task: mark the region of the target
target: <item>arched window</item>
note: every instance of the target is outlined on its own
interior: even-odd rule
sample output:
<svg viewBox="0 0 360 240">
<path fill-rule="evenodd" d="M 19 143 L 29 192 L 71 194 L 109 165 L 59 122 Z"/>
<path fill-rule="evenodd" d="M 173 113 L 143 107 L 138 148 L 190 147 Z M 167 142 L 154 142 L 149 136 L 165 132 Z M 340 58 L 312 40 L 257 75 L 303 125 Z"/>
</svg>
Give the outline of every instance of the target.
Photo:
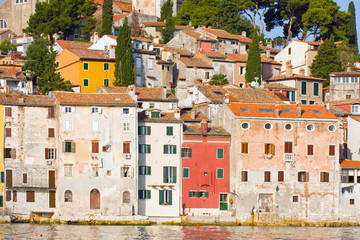
<svg viewBox="0 0 360 240">
<path fill-rule="evenodd" d="M 64 202 L 72 202 L 72 191 L 70 190 L 66 190 L 64 194 Z"/>
<path fill-rule="evenodd" d="M 7 29 L 8 28 L 7 23 L 5 20 L 1 19 L 0 20 L 0 29 Z"/>
<path fill-rule="evenodd" d="M 92 189 L 90 193 L 90 209 L 100 209 L 100 202 L 101 204 L 100 197 L 100 193 L 98 189 Z"/>
<path fill-rule="evenodd" d="M 129 191 L 124 191 L 123 194 L 123 203 L 130 203 L 130 201 L 131 195 Z"/>
</svg>

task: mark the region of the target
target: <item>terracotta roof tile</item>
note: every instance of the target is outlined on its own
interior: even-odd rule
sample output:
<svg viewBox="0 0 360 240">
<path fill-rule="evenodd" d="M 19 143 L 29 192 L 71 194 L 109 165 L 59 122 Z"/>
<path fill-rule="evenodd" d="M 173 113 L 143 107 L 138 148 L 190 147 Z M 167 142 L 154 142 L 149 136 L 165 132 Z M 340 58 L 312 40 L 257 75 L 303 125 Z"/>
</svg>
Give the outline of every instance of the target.
<svg viewBox="0 0 360 240">
<path fill-rule="evenodd" d="M 216 137 L 223 136 L 230 137 L 230 134 L 220 126 L 213 126 L 209 125 L 208 128 L 208 132 L 205 134 L 204 135 L 201 131 L 200 123 L 198 124 L 187 124 L 183 129 L 183 135 L 192 136 L 194 135 L 199 136 L 205 135 L 208 136 L 218 136 Z"/>
<path fill-rule="evenodd" d="M 355 98 L 357 99 L 349 99 L 334 101 L 332 101 L 329 103 L 330 109 L 335 115 L 352 115 L 352 113 L 345 109 L 349 109 L 349 105 L 356 104 L 360 104 L 360 98 Z"/>
<path fill-rule="evenodd" d="M 132 37 L 131 36 L 132 40 L 136 40 L 144 42 L 151 42 L 153 41 L 149 39 L 144 37 Z"/>
<path fill-rule="evenodd" d="M 234 35 L 234 37 L 235 37 L 241 42 L 247 43 L 251 43 L 252 41 L 253 40 L 247 37 L 245 37 L 241 35 Z"/>
<path fill-rule="evenodd" d="M 10 105 L 31 106 L 55 106 L 55 105 L 54 101 L 50 99 L 47 95 L 26 95 L 10 94 L 0 93 L 0 103 L 4 105 Z"/>
<path fill-rule="evenodd" d="M 279 92 L 274 92 L 274 96 L 275 95 L 280 99 L 283 101 L 291 102 L 290 101 L 284 94 L 283 94 Z"/>
<path fill-rule="evenodd" d="M 178 59 L 187 66 L 185 67 L 194 68 L 192 67 L 200 68 L 204 68 L 210 69 L 214 68 L 203 59 L 199 58 L 188 58 L 182 57 Z"/>
<path fill-rule="evenodd" d="M 173 53 L 177 53 L 181 55 L 179 56 L 194 56 L 194 54 L 193 53 L 182 48 L 166 47 L 165 48 L 164 46 L 163 51 L 167 51 Z"/>
<path fill-rule="evenodd" d="M 360 76 L 360 72 L 356 71 L 345 71 L 343 72 L 334 72 L 330 73 L 330 76 Z"/>
<path fill-rule="evenodd" d="M 5 30 L 0 30 L 0 34 L 2 34 L 8 31 L 11 31 L 8 29 L 3 29 Z"/>
<path fill-rule="evenodd" d="M 360 168 L 360 161 L 350 160 L 343 160 L 340 165 L 343 168 Z"/>
<path fill-rule="evenodd" d="M 228 59 L 228 56 L 224 54 L 222 54 L 218 52 L 199 52 L 203 55 L 209 58 L 222 59 Z"/>
<path fill-rule="evenodd" d="M 294 79 L 307 80 L 324 81 L 327 79 L 324 79 L 308 76 L 296 74 L 291 75 L 293 76 L 280 75 L 271 77 L 272 78 L 264 79 L 264 81 L 274 81 L 285 80 Z"/>
<path fill-rule="evenodd" d="M 238 36 L 236 36 L 227 32 L 227 31 L 220 29 L 215 29 L 202 27 L 201 29 L 206 31 L 216 36 L 217 37 L 226 39 L 239 40 Z"/>
<path fill-rule="evenodd" d="M 182 31 L 180 30 L 186 31 L 190 31 L 194 30 L 194 28 L 190 26 L 186 26 L 176 25 L 175 27 L 175 31 L 176 30 Z"/>
<path fill-rule="evenodd" d="M 183 121 L 181 120 L 176 118 L 175 115 L 177 113 L 171 112 L 161 112 L 160 114 L 160 118 L 151 118 L 151 111 L 147 110 L 145 110 L 143 111 L 138 113 L 138 117 L 139 121 L 159 122 L 176 122 L 180 123 Z"/>
<path fill-rule="evenodd" d="M 208 120 L 206 116 L 201 112 L 196 112 L 196 110 L 190 109 L 181 109 L 181 120 L 183 120 L 185 122 L 201 122 L 203 119 Z M 192 110 L 194 114 L 194 118 L 191 117 L 192 112 Z"/>
<path fill-rule="evenodd" d="M 360 116 L 351 116 L 349 117 L 356 121 L 360 122 Z"/>
<path fill-rule="evenodd" d="M 293 91 L 298 89 L 293 87 L 292 87 L 284 85 L 285 84 L 277 83 L 269 83 L 264 86 L 264 87 L 268 89 L 275 90 L 286 90 Z"/>
<path fill-rule="evenodd" d="M 120 9 L 125 12 L 130 12 L 128 13 L 132 12 L 132 4 L 128 3 L 121 2 L 115 1 L 113 1 L 113 5 L 114 4 Z"/>
<path fill-rule="evenodd" d="M 116 61 L 112 58 L 106 57 L 103 53 L 103 51 L 101 50 L 83 49 L 77 49 L 69 48 L 71 49 L 66 49 L 71 52 L 77 56 L 81 59 L 92 60 L 96 60 L 105 61 L 103 60 L 110 61 Z"/>
<path fill-rule="evenodd" d="M 279 49 L 274 48 L 265 46 L 260 46 L 260 52 L 266 52 L 264 51 L 268 50 L 272 53 L 278 53 L 282 51 Z"/>
<path fill-rule="evenodd" d="M 94 43 L 89 42 L 85 42 L 69 41 L 62 40 L 58 40 L 56 41 L 59 46 L 64 49 L 69 48 L 84 49 L 88 49 Z"/>
<path fill-rule="evenodd" d="M 209 41 L 217 42 L 216 41 L 218 40 L 211 38 L 207 37 L 200 33 L 195 31 L 180 31 L 182 32 L 189 36 L 198 40 Z"/>
<path fill-rule="evenodd" d="M 127 14 L 117 14 L 113 16 L 113 23 L 114 23 L 129 15 L 129 13 L 125 13 Z M 102 21 L 102 17 L 100 17 L 95 20 L 97 21 Z"/>
<path fill-rule="evenodd" d="M 247 54 L 227 54 L 227 56 L 228 56 L 235 61 L 243 62 L 247 62 Z M 268 63 L 276 65 L 281 65 L 281 63 L 277 62 L 274 60 L 263 55 L 261 55 L 261 62 L 264 63 Z"/>
<path fill-rule="evenodd" d="M 76 105 L 119 105 L 136 106 L 136 102 L 126 93 L 77 93 L 71 92 L 55 91 L 54 93 L 55 97 L 60 104 L 65 105 L 63 104 Z"/>
<path fill-rule="evenodd" d="M 163 101 L 174 102 L 178 101 L 177 97 L 174 95 L 168 90 L 167 91 L 166 99 L 162 98 L 162 88 L 154 88 L 140 87 L 136 87 L 135 90 L 135 94 L 137 95 L 137 99 L 143 101 L 150 100 L 159 101 Z M 123 93 L 127 92 L 129 88 L 127 87 L 102 87 L 102 90 L 109 93 Z"/>
<path fill-rule="evenodd" d="M 234 116 L 243 117 L 256 117 L 273 118 L 277 117 L 275 115 L 276 104 L 272 104 L 240 103 L 230 103 L 227 105 L 231 111 L 236 115 Z M 328 112 L 324 106 L 316 105 L 300 105 L 301 109 L 301 118 L 310 119 L 337 119 L 335 115 L 329 111 Z M 291 104 L 278 104 L 279 114 L 279 118 L 297 118 L 297 105 Z M 272 112 L 266 111 L 261 111 L 258 109 L 272 109 Z M 319 113 L 314 112 L 319 110 Z M 247 109 L 244 111 L 241 109 Z M 289 110 L 289 112 L 283 110 Z"/>
<path fill-rule="evenodd" d="M 20 69 L 16 67 L 11 67 L 13 68 L 0 68 L 0 78 L 3 79 L 26 79 L 25 75 L 22 73 L 21 69 Z"/>
</svg>

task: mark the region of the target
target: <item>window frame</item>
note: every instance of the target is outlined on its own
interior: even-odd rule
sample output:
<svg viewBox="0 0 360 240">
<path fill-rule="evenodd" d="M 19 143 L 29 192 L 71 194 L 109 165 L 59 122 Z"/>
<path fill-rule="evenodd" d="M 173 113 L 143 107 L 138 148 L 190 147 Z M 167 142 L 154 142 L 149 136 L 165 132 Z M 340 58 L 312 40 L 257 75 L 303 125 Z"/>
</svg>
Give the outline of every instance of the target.
<svg viewBox="0 0 360 240">
<path fill-rule="evenodd" d="M 330 181 L 330 173 L 326 171 L 320 171 L 319 176 L 319 182 L 324 183 L 329 183 Z"/>
<path fill-rule="evenodd" d="M 183 179 L 189 179 L 190 177 L 190 168 L 188 167 L 183 167 Z M 185 175 L 185 170 L 187 173 L 187 178 Z"/>
<path fill-rule="evenodd" d="M 166 136 L 173 136 L 174 135 L 173 132 L 173 126 L 166 126 Z"/>
<path fill-rule="evenodd" d="M 300 82 L 301 86 L 301 90 L 300 93 L 302 96 L 306 96 L 307 94 L 307 82 L 306 81 L 302 81 Z"/>
<path fill-rule="evenodd" d="M 306 155 L 306 156 L 310 156 L 313 157 L 315 155 L 314 150 L 315 150 L 314 145 L 315 144 L 307 144 Z M 311 145 L 311 154 L 308 153 L 310 153 L 309 148 Z"/>
<path fill-rule="evenodd" d="M 83 69 L 84 71 L 88 71 L 89 69 L 89 63 L 87 62 L 83 62 Z M 85 66 L 86 66 L 86 67 L 85 68 Z"/>
<path fill-rule="evenodd" d="M 191 158 L 192 156 L 192 148 L 186 147 L 182 148 L 181 149 L 181 157 L 184 158 Z"/>
<path fill-rule="evenodd" d="M 225 155 L 224 148 L 217 148 L 216 153 L 216 158 L 219 159 L 224 159 L 224 153 Z M 221 155 L 220 153 L 221 151 Z"/>
<path fill-rule="evenodd" d="M 247 142 L 241 142 L 241 154 L 249 154 L 249 143 Z"/>
<path fill-rule="evenodd" d="M 84 78 L 83 81 L 83 87 L 89 87 L 89 79 L 88 78 Z M 86 83 L 86 84 L 85 85 L 85 83 Z"/>
<path fill-rule="evenodd" d="M 223 175 L 225 175 L 224 170 L 224 168 L 216 168 L 216 179 L 224 179 L 225 176 Z"/>
</svg>

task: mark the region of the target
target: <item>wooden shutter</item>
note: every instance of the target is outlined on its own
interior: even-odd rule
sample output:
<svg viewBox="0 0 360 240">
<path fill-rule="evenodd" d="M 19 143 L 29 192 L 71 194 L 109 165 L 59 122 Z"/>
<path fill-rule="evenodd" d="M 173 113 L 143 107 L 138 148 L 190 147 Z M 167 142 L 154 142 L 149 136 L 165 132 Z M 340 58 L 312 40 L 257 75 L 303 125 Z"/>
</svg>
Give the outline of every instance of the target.
<svg viewBox="0 0 360 240">
<path fill-rule="evenodd" d="M 292 148 L 292 142 L 285 142 L 284 145 L 285 145 L 284 148 L 285 146 L 284 152 L 287 153 L 293 153 Z"/>
<path fill-rule="evenodd" d="M 10 107 L 5 107 L 5 116 L 10 117 L 12 117 L 12 108 Z"/>
<path fill-rule="evenodd" d="M 176 167 L 171 167 L 172 175 L 172 183 L 176 183 L 177 178 L 177 174 Z"/>
<path fill-rule="evenodd" d="M 315 82 L 314 83 L 314 96 L 318 96 L 319 94 L 319 84 Z"/>
<path fill-rule="evenodd" d="M 55 188 L 55 170 L 49 170 L 49 188 Z"/>
<path fill-rule="evenodd" d="M 3 207 L 4 205 L 3 200 L 3 196 L 0 196 L 0 207 Z"/>
<path fill-rule="evenodd" d="M 313 154 L 313 145 L 307 145 L 307 155 L 312 156 Z"/>
<path fill-rule="evenodd" d="M 138 195 L 139 199 L 143 199 L 144 197 L 143 196 L 144 190 L 138 190 L 138 193 L 139 197 Z"/>
<path fill-rule="evenodd" d="M 17 149 L 13 148 L 10 150 L 10 154 L 12 159 L 16 159 L 16 150 Z"/>
<path fill-rule="evenodd" d="M 246 154 L 248 153 L 248 143 L 244 142 L 241 144 L 241 153 Z"/>
<path fill-rule="evenodd" d="M 271 180 L 271 172 L 269 171 L 265 171 L 264 174 L 264 182 L 270 182 Z"/>
<path fill-rule="evenodd" d="M 168 150 L 167 145 L 163 145 L 163 153 L 166 154 L 168 153 Z"/>
<path fill-rule="evenodd" d="M 324 180 L 325 182 L 329 182 L 329 173 L 327 172 L 325 172 L 325 176 Z"/>
<path fill-rule="evenodd" d="M 163 167 L 163 181 L 164 183 L 168 183 L 168 167 Z"/>
<path fill-rule="evenodd" d="M 151 190 L 146 190 L 146 199 L 151 199 Z"/>
<path fill-rule="evenodd" d="M 27 184 L 28 182 L 27 177 L 27 173 L 23 173 L 23 184 Z"/>
<path fill-rule="evenodd" d="M 192 156 L 192 149 L 190 148 L 188 148 L 188 153 L 189 153 L 188 157 L 191 158 Z"/>
<path fill-rule="evenodd" d="M 56 197 L 55 191 L 49 191 L 49 208 L 55 208 L 56 206 L 55 195 Z"/>
<path fill-rule="evenodd" d="M 74 153 L 75 153 L 75 145 L 76 147 L 75 142 L 71 142 L 71 152 Z"/>
<path fill-rule="evenodd" d="M 305 181 L 308 182 L 309 182 L 309 173 L 307 171 L 305 174 Z"/>
<path fill-rule="evenodd" d="M 248 172 L 246 171 L 241 171 L 241 181 L 243 182 L 247 182 L 248 180 Z"/>
<path fill-rule="evenodd" d="M 6 170 L 6 187 L 11 188 L 13 186 L 12 181 L 12 170 Z"/>
<path fill-rule="evenodd" d="M 33 191 L 26 191 L 26 202 L 35 202 L 35 192 Z"/>
<path fill-rule="evenodd" d="M 5 199 L 7 201 L 11 201 L 11 191 L 10 190 L 6 190 L 5 196 L 6 194 Z"/>
<path fill-rule="evenodd" d="M 0 173 L 1 175 L 0 179 L 1 177 L 1 183 L 4 183 L 5 181 L 5 176 L 4 172 L 2 172 Z"/>
<path fill-rule="evenodd" d="M 13 202 L 17 202 L 17 191 L 15 190 L 13 190 Z"/>
<path fill-rule="evenodd" d="M 11 135 L 11 128 L 5 128 L 5 137 L 11 137 L 12 133 Z"/>
<path fill-rule="evenodd" d="M 173 154 L 176 154 L 176 145 L 173 145 Z"/>
<path fill-rule="evenodd" d="M 52 108 L 48 108 L 48 118 L 54 118 L 55 116 L 55 108 L 51 107 Z"/>
<path fill-rule="evenodd" d="M 335 146 L 333 145 L 329 145 L 329 156 L 335 156 Z"/>
<path fill-rule="evenodd" d="M 45 159 L 49 159 L 49 149 L 47 148 L 45 148 Z"/>
<path fill-rule="evenodd" d="M 270 144 L 270 153 L 271 155 L 275 155 L 275 145 L 274 144 Z"/>
<path fill-rule="evenodd" d="M 278 182 L 283 182 L 284 180 L 284 171 L 278 171 Z"/>
<path fill-rule="evenodd" d="M 128 142 L 124 142 L 123 145 L 123 153 L 126 154 L 130 153 L 130 143 Z"/>
<path fill-rule="evenodd" d="M 55 133 L 54 128 L 48 128 L 48 137 L 51 138 L 55 137 Z"/>
<path fill-rule="evenodd" d="M 92 153 L 99 153 L 99 142 L 92 142 Z"/>
</svg>

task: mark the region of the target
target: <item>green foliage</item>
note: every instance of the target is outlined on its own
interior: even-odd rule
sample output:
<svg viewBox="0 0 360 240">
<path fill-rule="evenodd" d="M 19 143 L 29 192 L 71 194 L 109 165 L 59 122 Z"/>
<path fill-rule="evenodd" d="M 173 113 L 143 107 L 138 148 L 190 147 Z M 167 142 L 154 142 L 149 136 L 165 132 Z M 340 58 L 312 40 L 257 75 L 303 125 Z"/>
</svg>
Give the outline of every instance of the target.
<svg viewBox="0 0 360 240">
<path fill-rule="evenodd" d="M 161 8 L 160 18 L 159 21 L 161 22 L 168 19 L 172 17 L 173 13 L 173 1 L 169 0 L 167 0 L 163 5 Z"/>
<path fill-rule="evenodd" d="M 82 27 L 81 25 L 81 30 L 82 34 L 87 36 L 87 39 L 89 39 L 92 31 L 94 28 L 94 24 L 95 19 L 93 15 L 94 13 L 97 9 L 97 4 L 94 3 L 94 0 L 89 0 L 85 2 L 87 3 L 85 4 L 83 4 L 80 10 L 80 11 L 84 17 L 85 18 Z"/>
<path fill-rule="evenodd" d="M 117 39 L 117 45 L 115 51 L 115 70 L 114 74 L 116 79 L 113 83 L 114 86 L 126 86 L 134 84 L 135 80 L 134 71 L 134 66 L 132 58 L 132 48 L 131 31 L 129 26 L 127 17 L 126 16 L 123 25 L 120 27 L 119 32 Z"/>
<path fill-rule="evenodd" d="M 224 85 L 229 83 L 230 82 L 226 79 L 226 75 L 220 74 L 214 74 L 209 82 L 209 85 Z"/>
<path fill-rule="evenodd" d="M 8 39 L 5 39 L 1 41 L 0 46 L 0 52 L 2 52 L 6 54 L 7 55 L 11 49 L 12 52 L 13 50 L 14 52 L 17 48 L 15 44 L 11 43 L 12 42 Z"/>
<path fill-rule="evenodd" d="M 53 51 L 52 48 L 49 48 L 49 40 L 42 38 L 38 38 L 31 43 L 27 50 L 26 62 L 24 68 L 26 70 L 30 70 L 32 75 L 37 82 L 37 85 L 42 94 L 46 94 L 50 91 L 61 90 L 71 91 L 71 83 L 68 81 L 64 82 L 64 81 L 59 74 L 55 73 L 56 67 L 55 62 L 56 52 Z"/>
<path fill-rule="evenodd" d="M 92 15 L 96 9 L 96 4 L 91 0 L 88 1 L 84 0 L 52 0 L 49 2 L 42 2 L 38 1 L 35 6 L 35 13 L 31 15 L 28 21 L 28 27 L 22 30 L 26 33 L 30 33 L 36 37 L 43 35 L 48 35 L 52 43 L 54 41 L 53 36 L 54 33 L 62 34 L 67 37 L 73 34 L 76 28 L 83 26 L 83 33 L 87 33 L 91 31 L 90 22 L 92 23 Z M 82 25 L 83 17 L 85 18 L 85 25 Z"/>
<path fill-rule="evenodd" d="M 350 13 L 349 26 L 349 41 L 350 45 L 354 46 L 357 52 L 358 48 L 357 34 L 356 27 L 356 22 L 355 7 L 353 2 L 352 1 L 349 3 L 348 10 L 349 15 Z"/>
<path fill-rule="evenodd" d="M 164 28 L 163 27 L 161 31 L 162 35 L 162 43 L 165 44 L 169 42 L 174 36 L 175 26 L 175 18 L 173 17 L 171 17 L 166 20 Z"/>
<path fill-rule="evenodd" d="M 314 61 L 310 67 L 311 72 L 313 77 L 324 78 L 322 79 L 327 79 L 325 83 L 322 85 L 325 87 L 329 85 L 329 74 L 332 72 L 337 72 L 345 70 L 341 67 L 341 65 L 335 44 L 334 43 L 334 39 L 332 36 L 330 39 L 326 39 L 318 48 L 318 53 L 316 56 Z"/>
<path fill-rule="evenodd" d="M 100 35 L 101 38 L 104 35 L 112 35 L 113 17 L 113 9 L 112 11 L 113 0 L 104 0 L 103 4 L 102 13 L 102 27 Z"/>
<path fill-rule="evenodd" d="M 336 47 L 339 57 L 340 62 L 343 69 L 351 68 L 353 71 L 355 66 L 354 64 L 358 61 L 359 56 L 358 54 L 358 50 L 355 46 L 347 44 L 343 42 L 343 43 L 337 45 Z"/>
<path fill-rule="evenodd" d="M 75 38 L 74 41 L 79 42 L 89 42 L 89 41 L 83 38 Z"/>
<path fill-rule="evenodd" d="M 261 77 L 261 61 L 259 44 L 259 40 L 258 35 L 254 33 L 251 38 L 252 38 L 252 42 L 249 47 L 248 56 L 246 67 L 246 71 L 245 75 L 246 83 L 249 83 L 255 80 L 256 76 L 260 81 Z"/>
</svg>

